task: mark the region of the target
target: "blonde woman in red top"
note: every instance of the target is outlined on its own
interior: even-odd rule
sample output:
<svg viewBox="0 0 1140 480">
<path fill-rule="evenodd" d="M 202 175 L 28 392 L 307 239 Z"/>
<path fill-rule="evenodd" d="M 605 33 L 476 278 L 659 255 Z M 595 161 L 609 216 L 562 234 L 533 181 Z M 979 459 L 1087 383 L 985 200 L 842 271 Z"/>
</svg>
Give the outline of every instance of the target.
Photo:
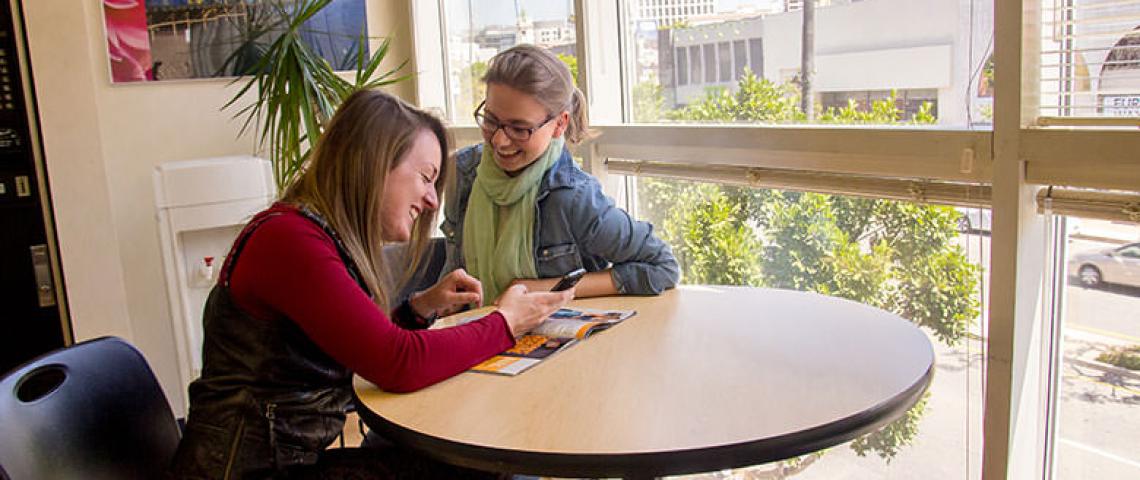
<svg viewBox="0 0 1140 480">
<path fill-rule="evenodd" d="M 428 238 L 444 181 L 451 171 L 446 133 L 439 120 L 385 93 L 364 90 L 348 98 L 330 122 L 307 169 L 275 205 L 254 217 L 236 241 L 204 311 L 203 376 L 191 384 L 189 421 L 171 472 L 180 478 L 302 478 L 466 477 L 480 474 L 392 450 L 326 449 L 343 429 L 345 408 L 351 400 L 351 377 L 355 373 L 389 391 L 408 392 L 439 382 L 513 346 L 516 338 L 573 298 L 573 292 L 531 292 L 521 285 L 508 289 L 496 300 L 497 310 L 481 319 L 458 327 L 428 330 L 428 319 L 482 299 L 482 285 L 461 269 L 449 273 L 435 285 L 399 306 L 387 305 L 381 247 L 388 242 L 409 242 L 418 253 Z"/>
</svg>

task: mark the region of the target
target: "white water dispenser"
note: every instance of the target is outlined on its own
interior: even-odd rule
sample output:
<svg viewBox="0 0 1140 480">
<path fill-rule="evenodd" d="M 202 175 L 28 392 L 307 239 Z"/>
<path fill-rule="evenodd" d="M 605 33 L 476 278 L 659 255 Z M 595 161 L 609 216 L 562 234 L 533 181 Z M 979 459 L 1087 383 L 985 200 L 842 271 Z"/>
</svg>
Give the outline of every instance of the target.
<svg viewBox="0 0 1140 480">
<path fill-rule="evenodd" d="M 159 232 L 166 280 L 183 388 L 199 376 L 201 368 L 202 312 L 207 297 L 223 264 L 232 242 L 249 219 L 272 203 L 276 194 L 271 167 L 268 161 L 250 155 L 169 162 L 157 166 L 154 177 Z"/>
</svg>

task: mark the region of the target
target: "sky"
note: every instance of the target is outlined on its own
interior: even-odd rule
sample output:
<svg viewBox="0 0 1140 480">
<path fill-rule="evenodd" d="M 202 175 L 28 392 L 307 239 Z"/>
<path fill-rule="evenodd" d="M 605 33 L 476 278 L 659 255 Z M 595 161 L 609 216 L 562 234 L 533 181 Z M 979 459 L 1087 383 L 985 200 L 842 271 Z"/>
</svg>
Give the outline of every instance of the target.
<svg viewBox="0 0 1140 480">
<path fill-rule="evenodd" d="M 446 0 L 445 4 L 448 12 L 448 18 L 453 21 L 457 19 L 464 20 L 468 18 L 468 5 L 474 13 L 472 22 L 477 28 L 488 25 L 507 25 L 515 23 L 515 6 L 517 2 L 520 11 L 525 11 L 532 20 L 565 19 L 573 7 L 573 1 L 559 0 Z M 758 4 L 765 4 L 779 0 L 718 0 L 716 10 L 720 11 L 733 10 L 739 5 Z"/>
</svg>

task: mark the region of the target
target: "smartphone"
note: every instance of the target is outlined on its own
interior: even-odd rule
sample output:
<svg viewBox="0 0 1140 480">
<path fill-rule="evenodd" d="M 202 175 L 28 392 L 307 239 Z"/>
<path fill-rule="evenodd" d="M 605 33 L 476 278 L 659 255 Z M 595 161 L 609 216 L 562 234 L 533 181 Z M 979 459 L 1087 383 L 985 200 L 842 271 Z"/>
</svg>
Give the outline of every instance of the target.
<svg viewBox="0 0 1140 480">
<path fill-rule="evenodd" d="M 576 285 L 587 272 L 583 269 L 578 269 L 564 275 L 556 285 L 550 290 L 556 292 L 566 290 Z"/>
</svg>

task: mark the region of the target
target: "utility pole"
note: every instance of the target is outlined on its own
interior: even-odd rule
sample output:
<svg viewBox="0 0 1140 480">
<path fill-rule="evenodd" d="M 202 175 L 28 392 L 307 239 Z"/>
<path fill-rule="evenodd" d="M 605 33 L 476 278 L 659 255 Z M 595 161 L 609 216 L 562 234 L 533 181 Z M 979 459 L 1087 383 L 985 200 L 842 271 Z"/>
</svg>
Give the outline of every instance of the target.
<svg viewBox="0 0 1140 480">
<path fill-rule="evenodd" d="M 814 113 L 813 92 L 812 85 L 814 78 L 814 23 L 816 0 L 804 0 L 802 6 L 802 31 L 801 54 L 800 84 L 801 90 L 801 108 L 805 115 L 807 123 L 813 122 L 815 117 Z"/>
</svg>

